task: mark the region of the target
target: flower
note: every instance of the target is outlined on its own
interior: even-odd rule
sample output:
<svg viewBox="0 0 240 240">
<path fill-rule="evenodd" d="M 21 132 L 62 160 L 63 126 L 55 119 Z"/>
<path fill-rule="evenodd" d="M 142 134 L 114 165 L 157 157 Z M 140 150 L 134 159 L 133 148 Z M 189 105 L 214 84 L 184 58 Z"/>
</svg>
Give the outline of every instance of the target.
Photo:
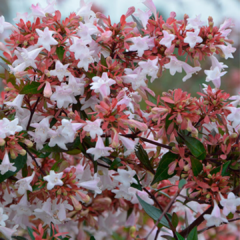
<svg viewBox="0 0 240 240">
<path fill-rule="evenodd" d="M 158 17 L 157 16 L 157 12 L 156 7 L 153 2 L 152 0 L 144 0 L 142 3 L 148 8 L 149 8 L 154 15 L 155 19 L 156 21 Z"/>
<path fill-rule="evenodd" d="M 14 163 L 10 163 L 9 156 L 8 157 L 8 152 L 5 152 L 4 158 L 3 159 L 0 165 L 0 169 L 1 175 L 2 175 L 9 171 L 14 172 L 18 169 L 14 166 L 13 167 Z"/>
<path fill-rule="evenodd" d="M 1 16 L 0 19 L 0 34 L 2 34 L 3 33 L 5 29 L 10 29 L 14 26 L 13 25 L 7 22 L 5 22 L 5 20 L 4 16 Z"/>
<path fill-rule="evenodd" d="M 230 121 L 232 121 L 232 125 L 234 128 L 238 127 L 238 126 L 240 123 L 240 108 L 232 107 L 225 107 L 225 109 L 227 109 L 232 112 L 227 116 L 227 119 Z"/>
<path fill-rule="evenodd" d="M 92 78 L 93 82 L 93 83 L 89 84 L 91 85 L 91 89 L 94 90 L 95 93 L 101 93 L 102 97 L 108 96 L 110 93 L 110 86 L 116 83 L 116 81 L 108 77 L 108 74 L 105 72 L 104 72 L 101 77 L 96 76 Z"/>
<path fill-rule="evenodd" d="M 133 42 L 133 46 L 132 44 L 129 49 L 131 50 L 129 51 L 136 51 L 138 52 L 138 56 L 141 57 L 143 56 L 144 51 L 149 49 L 149 40 L 152 40 L 147 36 L 143 37 L 134 37 L 126 40 L 131 41 Z"/>
<path fill-rule="evenodd" d="M 0 225 L 4 227 L 6 226 L 5 222 L 8 218 L 8 215 L 7 215 L 3 213 L 4 211 L 4 210 L 1 206 L 0 208 Z M 1 228 L 0 230 L 1 232 Z"/>
<path fill-rule="evenodd" d="M 60 82 L 62 82 L 64 77 L 65 76 L 69 76 L 70 74 L 71 73 L 67 70 L 69 65 L 70 64 L 66 64 L 64 65 L 58 60 L 57 59 L 55 66 L 55 70 L 52 70 L 49 72 L 51 76 L 57 76 Z"/>
<path fill-rule="evenodd" d="M 220 203 L 223 207 L 223 213 L 226 217 L 229 213 L 233 213 L 233 215 L 236 211 L 236 207 L 239 206 L 240 206 L 240 197 L 237 198 L 234 194 L 235 193 L 229 192 L 226 200 L 222 195 L 221 196 L 221 192 L 220 195 L 221 199 Z"/>
<path fill-rule="evenodd" d="M 193 32 L 188 31 L 186 34 L 186 37 L 184 38 L 184 42 L 189 44 L 190 47 L 193 48 L 195 47 L 197 43 L 200 43 L 204 40 L 199 36 L 198 35 L 200 31 L 199 29 L 195 29 L 195 31 Z"/>
<path fill-rule="evenodd" d="M 51 49 L 51 45 L 56 45 L 59 43 L 51 36 L 55 33 L 54 31 L 50 31 L 48 27 L 47 26 L 44 30 L 44 31 L 39 30 L 41 29 L 36 29 L 37 34 L 39 35 L 38 42 L 37 44 L 40 45 L 42 45 L 46 50 L 50 51 Z"/>
<path fill-rule="evenodd" d="M 177 72 L 181 73 L 182 71 L 182 61 L 180 61 L 174 56 L 169 56 L 170 60 L 171 61 L 163 66 L 167 69 L 169 69 L 170 73 L 172 76 L 175 75 L 176 71 Z"/>
<path fill-rule="evenodd" d="M 160 44 L 161 44 L 167 47 L 168 48 L 171 46 L 172 42 L 175 38 L 175 35 L 173 34 L 169 34 L 169 32 L 165 30 L 162 31 L 164 35 L 165 36 L 161 39 Z"/>
<path fill-rule="evenodd" d="M 214 226 L 218 227 L 223 222 L 227 223 L 228 221 L 227 219 L 221 216 L 220 209 L 217 204 L 215 200 L 214 203 L 214 207 L 211 214 L 206 214 L 203 216 L 206 221 L 207 221 L 206 225 L 207 227 Z"/>
<path fill-rule="evenodd" d="M 39 3 L 38 3 L 35 5 L 32 4 L 31 7 L 32 12 L 31 15 L 35 17 L 41 17 L 41 18 L 46 16 L 46 13 L 50 13 L 50 14 L 55 12 L 55 10 L 53 6 L 54 6 L 55 2 L 55 1 L 50 2 L 50 0 L 48 0 L 48 5 L 44 8 L 43 9 Z"/>
<path fill-rule="evenodd" d="M 139 65 L 142 69 L 142 73 L 151 77 L 151 80 L 149 81 L 153 82 L 157 77 L 157 74 L 159 70 L 158 62 L 158 58 L 156 58 L 153 60 L 148 59 L 147 61 L 143 61 L 139 62 Z"/>
<path fill-rule="evenodd" d="M 193 29 L 197 29 L 205 25 L 205 22 L 200 19 L 201 18 L 201 14 L 198 15 L 197 14 L 195 18 L 188 18 L 188 23 L 186 27 L 186 30 Z"/>
<path fill-rule="evenodd" d="M 18 193 L 21 194 L 21 195 L 26 193 L 26 190 L 28 190 L 32 192 L 32 186 L 30 184 L 32 181 L 35 175 L 35 172 L 33 172 L 31 176 L 23 178 L 17 181 L 16 183 L 18 186 Z"/>
<path fill-rule="evenodd" d="M 219 88 L 221 84 L 221 77 L 227 73 L 225 70 L 225 72 L 221 72 L 219 68 L 219 67 L 216 66 L 213 70 L 206 70 L 204 71 L 207 76 L 206 81 L 207 82 L 212 81 L 214 83 L 215 87 Z"/>
<path fill-rule="evenodd" d="M 220 48 L 222 51 L 225 59 L 232 58 L 233 58 L 233 57 L 232 53 L 236 51 L 236 48 L 232 47 L 232 45 L 228 43 L 227 42 L 227 46 L 225 45 L 216 45 L 216 47 Z"/>
<path fill-rule="evenodd" d="M 140 9 L 138 9 L 138 12 L 133 14 L 135 16 L 139 18 L 142 23 L 143 27 L 146 28 L 146 26 L 148 23 L 148 21 L 151 15 L 152 15 L 151 10 L 145 11 L 145 12 Z"/>
<path fill-rule="evenodd" d="M 99 158 L 104 156 L 108 156 L 110 155 L 109 151 L 113 150 L 112 149 L 111 147 L 105 147 L 103 141 L 101 137 L 99 135 L 95 148 L 89 148 L 86 152 L 94 155 L 94 160 L 100 159 Z"/>
<path fill-rule="evenodd" d="M 63 175 L 63 172 L 57 173 L 56 174 L 54 170 L 50 170 L 50 174 L 48 176 L 44 176 L 43 179 L 48 182 L 47 187 L 48 190 L 50 190 L 54 188 L 56 186 L 61 186 L 63 185 L 63 181 L 61 179 Z"/>
<path fill-rule="evenodd" d="M 93 140 L 96 136 L 97 135 L 102 135 L 103 133 L 103 131 L 100 126 L 101 126 L 102 119 L 101 121 L 101 119 L 97 119 L 93 122 L 92 122 L 88 120 L 86 120 L 86 124 L 87 123 L 84 127 L 83 130 L 89 132 L 89 133 L 92 139 L 93 137 Z"/>
</svg>

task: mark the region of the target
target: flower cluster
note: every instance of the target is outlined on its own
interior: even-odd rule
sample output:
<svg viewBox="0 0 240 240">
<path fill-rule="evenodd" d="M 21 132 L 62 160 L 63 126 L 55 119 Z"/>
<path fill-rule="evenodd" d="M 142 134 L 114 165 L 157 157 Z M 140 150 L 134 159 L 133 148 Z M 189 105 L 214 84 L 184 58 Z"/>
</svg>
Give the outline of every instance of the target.
<svg viewBox="0 0 240 240">
<path fill-rule="evenodd" d="M 173 11 L 165 22 L 157 12 L 152 0 L 146 0 L 142 3 L 149 9 L 144 12 L 131 7 L 118 23 L 112 23 L 110 17 L 91 11 L 92 3 L 81 2 L 81 6 L 77 13 L 71 13 L 65 20 L 61 20 L 61 12 L 54 9 L 54 2 L 49 1 L 45 9 L 39 4 L 31 6 L 32 13 L 17 14 L 16 28 L 1 17 L 1 32 L 8 28 L 13 30 L 5 44 L 1 43 L 5 72 L 1 75 L 5 88 L 1 95 L 0 116 L 0 231 L 5 237 L 29 235 L 33 239 L 65 239 L 90 239 L 109 239 L 114 235 L 124 239 L 147 238 L 162 239 L 162 235 L 178 239 L 203 233 L 207 234 L 207 228 L 239 220 L 240 199 L 239 195 L 240 119 L 240 96 L 231 96 L 219 89 L 226 65 L 218 60 L 217 54 L 226 59 L 233 57 L 232 53 L 236 50 L 228 36 L 234 24 L 227 18 L 220 27 L 215 26 L 210 16 L 206 25 L 199 16 L 191 18 L 187 15 L 179 21 Z M 180 89 L 168 90 L 157 97 L 147 84 L 156 80 L 167 70 L 172 76 L 183 71 L 187 74 L 181 80 L 185 81 L 202 70 L 201 63 L 209 58 L 212 64 L 210 70 L 204 70 L 207 82 L 212 82 L 215 88 L 205 84 L 196 98 Z M 140 107 L 143 100 L 148 104 L 145 110 Z M 204 227 L 198 228 L 201 222 Z"/>
</svg>

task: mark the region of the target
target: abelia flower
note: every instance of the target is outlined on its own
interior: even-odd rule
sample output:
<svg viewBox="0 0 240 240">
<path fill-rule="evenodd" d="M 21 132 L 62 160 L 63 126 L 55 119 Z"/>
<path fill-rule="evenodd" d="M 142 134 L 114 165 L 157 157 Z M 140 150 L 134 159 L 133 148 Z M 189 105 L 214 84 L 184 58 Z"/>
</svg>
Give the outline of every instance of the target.
<svg viewBox="0 0 240 240">
<path fill-rule="evenodd" d="M 131 51 L 136 51 L 138 52 L 138 56 L 141 57 L 143 56 L 144 51 L 149 49 L 150 46 L 153 46 L 150 41 L 152 40 L 147 36 L 143 37 L 134 37 L 126 40 L 131 41 L 133 42 L 133 46 L 132 44 L 129 49 Z"/>
<path fill-rule="evenodd" d="M 81 22 L 80 23 L 79 29 L 77 33 L 77 35 L 83 40 L 92 42 L 90 41 L 92 41 L 92 37 L 91 36 L 98 33 L 99 31 L 96 26 L 90 23 L 85 23 L 85 24 Z"/>
<path fill-rule="evenodd" d="M 85 131 L 89 132 L 90 135 L 93 140 L 96 136 L 97 135 L 99 136 L 103 134 L 103 131 L 101 127 L 100 128 L 102 121 L 101 119 L 97 119 L 93 122 L 92 122 L 88 120 L 86 120 L 86 124 L 83 129 Z"/>
<path fill-rule="evenodd" d="M 4 211 L 4 210 L 1 206 L 0 209 L 0 226 L 1 226 L 5 227 L 6 225 L 5 221 L 8 219 L 8 215 L 7 215 L 3 213 Z M 1 232 L 1 227 L 0 230 Z"/>
<path fill-rule="evenodd" d="M 170 73 L 172 76 L 175 75 L 176 71 L 177 72 L 181 73 L 182 71 L 182 61 L 178 60 L 175 56 L 169 56 L 170 60 L 171 61 L 163 66 L 167 69 L 169 69 Z"/>
<path fill-rule="evenodd" d="M 67 84 L 63 83 L 62 82 L 61 86 L 57 86 L 55 87 L 56 91 L 52 94 L 50 98 L 52 101 L 56 101 L 57 103 L 58 108 L 62 108 L 62 107 L 66 108 L 69 104 L 75 103 L 73 104 L 77 103 L 77 101 L 73 94 L 73 92 L 71 88 Z"/>
<path fill-rule="evenodd" d="M 142 2 L 150 11 L 151 9 L 151 11 L 154 15 L 156 21 L 158 17 L 157 16 L 157 12 L 156 7 L 152 0 L 143 0 Z"/>
<path fill-rule="evenodd" d="M 161 44 L 167 47 L 168 48 L 170 48 L 171 44 L 172 46 L 172 42 L 175 38 L 175 35 L 173 34 L 169 34 L 169 32 L 165 30 L 162 31 L 164 35 L 165 36 L 161 39 L 160 44 Z"/>
<path fill-rule="evenodd" d="M 85 39 L 81 39 L 77 37 L 72 37 L 73 45 L 72 43 L 70 47 L 69 46 L 69 50 L 74 53 L 76 59 L 80 59 L 83 54 L 88 53 L 89 55 L 89 47 L 88 49 L 87 44 L 88 44 L 93 40 Z"/>
<path fill-rule="evenodd" d="M 231 111 L 231 112 L 227 117 L 228 120 L 231 121 L 232 121 L 232 125 L 234 128 L 238 127 L 238 126 L 240 123 L 240 108 L 232 107 L 225 107 L 225 109 L 227 109 Z"/>
<path fill-rule="evenodd" d="M 22 106 L 23 100 L 25 95 L 23 94 L 18 94 L 12 102 L 4 102 L 5 105 L 12 107 L 16 110 L 20 110 L 20 111 L 22 110 Z"/>
<path fill-rule="evenodd" d="M 193 32 L 188 31 L 186 34 L 186 37 L 184 38 L 184 42 L 189 44 L 190 47 L 193 48 L 195 47 L 197 43 L 201 43 L 203 40 L 199 35 L 200 30 L 198 29 Z"/>
<path fill-rule="evenodd" d="M 0 138 L 5 138 L 11 136 L 11 135 L 15 135 L 16 132 L 19 132 L 23 130 L 23 128 L 22 127 L 18 125 L 19 119 L 17 118 L 13 119 L 15 120 L 10 121 L 6 118 L 4 118 L 0 120 Z"/>
<path fill-rule="evenodd" d="M 225 70 L 225 72 L 221 72 L 219 68 L 217 66 L 212 70 L 206 70 L 204 71 L 207 76 L 206 81 L 207 82 L 212 81 L 215 86 L 215 87 L 219 88 L 221 84 L 221 77 L 227 73 Z"/>
<path fill-rule="evenodd" d="M 44 30 L 44 31 L 39 30 L 41 29 L 36 29 L 37 34 L 39 35 L 38 42 L 38 46 L 43 46 L 46 50 L 50 51 L 51 50 L 51 46 L 53 45 L 57 45 L 59 43 L 51 36 L 56 32 L 54 31 L 50 31 L 48 27 L 47 26 Z"/>
<path fill-rule="evenodd" d="M 35 175 L 35 172 L 33 172 L 31 176 L 23 178 L 17 181 L 16 184 L 18 187 L 18 193 L 22 195 L 26 193 L 27 189 L 28 190 L 32 192 L 32 186 L 30 184 L 32 181 Z"/>
<path fill-rule="evenodd" d="M 228 43 L 226 44 L 228 45 L 216 45 L 216 47 L 220 48 L 223 53 L 225 59 L 232 58 L 233 58 L 232 52 L 233 54 L 236 50 L 236 48 L 232 47 L 232 45 Z"/>
<path fill-rule="evenodd" d="M 230 97 L 229 100 L 235 100 L 230 103 L 235 107 L 238 107 L 236 106 L 240 105 L 240 92 L 239 95 L 235 95 Z"/>
<path fill-rule="evenodd" d="M 143 27 L 146 28 L 146 26 L 148 23 L 148 21 L 151 15 L 152 15 L 151 10 L 145 11 L 140 10 L 142 9 L 137 9 L 139 10 L 135 13 L 133 15 L 139 18 L 142 23 Z"/>
<path fill-rule="evenodd" d="M 103 141 L 101 137 L 99 135 L 95 148 L 89 148 L 87 151 L 87 153 L 89 153 L 93 155 L 94 155 L 94 160 L 96 160 L 100 158 L 100 157 L 109 156 L 110 156 L 110 152 L 108 152 L 114 150 L 110 147 L 105 147 Z"/>
<path fill-rule="evenodd" d="M 63 175 L 63 172 L 57 173 L 56 174 L 54 170 L 51 170 L 49 175 L 43 177 L 44 180 L 48 182 L 47 185 L 47 189 L 50 190 L 54 188 L 56 186 L 61 186 L 63 185 L 63 181 L 61 179 Z"/>
<path fill-rule="evenodd" d="M 216 226 L 216 227 L 220 226 L 220 225 L 222 222 L 227 223 L 228 221 L 227 219 L 221 216 L 220 208 L 219 208 L 217 203 L 216 202 L 215 200 L 214 202 L 214 207 L 211 214 L 206 214 L 203 216 L 204 218 L 207 222 L 206 224 L 208 227 L 212 226 Z"/>
<path fill-rule="evenodd" d="M 240 206 L 240 197 L 236 197 L 234 194 L 235 193 L 229 192 L 227 198 L 225 199 L 221 194 L 220 192 L 220 195 L 221 199 L 220 203 L 223 207 L 223 214 L 226 216 L 230 213 L 234 214 L 235 213 L 238 206 Z"/>
<path fill-rule="evenodd" d="M 95 93 L 101 93 L 101 94 L 103 98 L 107 96 L 109 96 L 110 92 L 110 86 L 116 83 L 116 81 L 108 77 L 108 74 L 105 72 L 104 72 L 101 77 L 96 76 L 92 78 L 93 82 L 93 83 L 89 84 L 91 85 L 91 89 L 94 90 Z"/>
<path fill-rule="evenodd" d="M 187 19 L 188 23 L 186 27 L 186 30 L 193 29 L 198 29 L 206 24 L 205 23 L 205 22 L 200 19 L 201 18 L 201 14 L 198 15 L 197 14 L 195 18 L 189 18 Z"/>
<path fill-rule="evenodd" d="M 51 76 L 57 76 L 60 82 L 62 82 L 64 77 L 66 76 L 70 76 L 70 71 L 69 73 L 68 68 L 69 64 L 67 64 L 63 65 L 59 60 L 57 60 L 55 66 L 55 70 L 52 70 L 49 72 Z"/>
<path fill-rule="evenodd" d="M 18 23 L 20 20 L 21 18 L 24 22 L 25 24 L 28 20 L 30 16 L 29 16 L 28 12 L 22 13 L 17 12 L 16 15 L 15 19 L 14 17 L 13 20 L 14 22 Z"/>
<path fill-rule="evenodd" d="M 158 62 L 158 58 L 157 58 L 153 60 L 148 59 L 145 63 L 144 61 L 139 62 L 139 65 L 142 69 L 142 73 L 151 77 L 150 81 L 152 82 L 157 78 L 157 74 L 159 70 Z"/>
<path fill-rule="evenodd" d="M 94 60 L 92 56 L 91 55 L 95 52 L 93 51 L 87 51 L 87 52 L 80 54 L 79 57 L 80 60 L 77 65 L 79 69 L 80 68 L 84 68 L 85 71 L 88 71 L 89 65 L 89 64 L 94 63 Z"/>
<path fill-rule="evenodd" d="M 51 14 L 55 12 L 54 5 L 57 2 L 53 1 L 47 0 L 48 4 L 45 8 L 42 8 L 40 4 L 38 2 L 36 5 L 32 4 L 30 9 L 31 9 L 32 11 L 31 15 L 35 17 L 41 17 L 41 18 L 46 16 L 47 13 L 50 13 Z"/>
<path fill-rule="evenodd" d="M 5 22 L 5 20 L 4 16 L 1 16 L 0 19 L 0 34 L 2 34 L 3 33 L 5 29 L 10 29 L 14 26 L 13 25 L 7 22 Z"/>
</svg>

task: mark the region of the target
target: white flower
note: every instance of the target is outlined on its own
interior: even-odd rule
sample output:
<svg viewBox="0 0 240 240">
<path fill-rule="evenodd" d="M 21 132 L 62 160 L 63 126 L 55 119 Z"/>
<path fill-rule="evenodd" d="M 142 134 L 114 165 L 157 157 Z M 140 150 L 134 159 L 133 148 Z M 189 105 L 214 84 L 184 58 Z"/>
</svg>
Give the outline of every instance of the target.
<svg viewBox="0 0 240 240">
<path fill-rule="evenodd" d="M 96 34 L 100 31 L 97 28 L 97 27 L 90 23 L 85 23 L 85 24 L 81 22 L 80 23 L 79 29 L 77 33 L 77 34 L 82 40 L 91 41 L 92 41 L 92 39 L 91 35 Z"/>
<path fill-rule="evenodd" d="M 110 93 L 110 86 L 116 83 L 116 81 L 108 77 L 108 76 L 107 72 L 104 72 L 101 77 L 96 76 L 92 78 L 93 82 L 93 83 L 89 84 L 91 85 L 91 89 L 94 90 L 95 93 L 101 93 L 102 97 L 108 96 Z"/>
<path fill-rule="evenodd" d="M 79 56 L 80 61 L 79 61 L 77 66 L 79 67 L 77 68 L 84 68 L 85 71 L 88 71 L 89 64 L 94 62 L 94 60 L 92 56 L 90 55 L 94 53 L 94 51 L 88 51 L 84 53 L 81 53 Z"/>
<path fill-rule="evenodd" d="M 44 30 L 44 31 L 39 30 L 41 29 L 36 29 L 37 34 L 39 35 L 38 42 L 37 44 L 40 45 L 42 45 L 46 50 L 50 51 L 51 49 L 51 45 L 56 45 L 59 43 L 51 36 L 55 33 L 54 31 L 50 31 L 48 27 L 47 26 Z"/>
<path fill-rule="evenodd" d="M 17 110 L 21 111 L 22 109 L 21 105 L 22 106 L 23 99 L 25 95 L 23 94 L 18 94 L 12 102 L 5 102 L 6 105 L 12 107 Z"/>
<path fill-rule="evenodd" d="M 146 26 L 148 23 L 148 21 L 151 15 L 152 15 L 151 10 L 145 11 L 145 12 L 140 9 L 137 10 L 139 11 L 133 14 L 133 15 L 139 18 L 142 23 L 143 27 L 146 28 Z"/>
<path fill-rule="evenodd" d="M 44 180 L 48 182 L 47 187 L 48 190 L 50 190 L 54 188 L 56 186 L 61 186 L 63 185 L 63 181 L 61 179 L 63 175 L 63 172 L 57 173 L 54 172 L 56 171 L 50 170 L 50 174 L 47 176 L 43 177 Z"/>
<path fill-rule="evenodd" d="M 35 175 L 35 172 L 33 172 L 31 176 L 23 178 L 17 181 L 16 183 L 18 187 L 18 193 L 22 195 L 23 194 L 25 194 L 27 190 L 31 191 L 32 193 L 32 186 L 30 184 L 32 181 Z"/>
<path fill-rule="evenodd" d="M 175 75 L 176 71 L 177 72 L 181 73 L 182 71 L 182 61 L 180 61 L 174 56 L 169 56 L 170 60 L 171 61 L 163 66 L 167 69 L 169 69 L 170 73 L 172 76 Z"/>
<path fill-rule="evenodd" d="M 193 48 L 195 47 L 197 43 L 200 43 L 204 40 L 199 36 L 198 35 L 200 31 L 198 28 L 197 30 L 196 30 L 193 32 L 188 31 L 186 34 L 186 37 L 184 38 L 184 42 L 189 44 L 190 47 Z"/>
<path fill-rule="evenodd" d="M 194 18 L 189 18 L 187 19 L 188 23 L 186 27 L 186 30 L 193 29 L 197 29 L 203 26 L 204 26 L 205 22 L 200 19 L 201 18 L 201 14 L 198 15 Z"/>
<path fill-rule="evenodd" d="M 87 151 L 87 153 L 89 153 L 93 155 L 94 155 L 94 160 L 100 159 L 99 158 L 104 156 L 108 156 L 110 155 L 109 151 L 113 150 L 112 149 L 111 147 L 105 147 L 103 141 L 101 137 L 99 135 L 95 148 L 89 148 Z"/>
<path fill-rule="evenodd" d="M 232 53 L 236 51 L 236 48 L 232 47 L 232 45 L 228 43 L 227 42 L 227 46 L 225 45 L 216 45 L 216 47 L 220 48 L 222 51 L 224 55 L 225 59 L 232 58 L 233 58 L 233 57 Z"/>
<path fill-rule="evenodd" d="M 86 124 L 87 123 L 84 127 L 83 130 L 89 132 L 89 133 L 92 139 L 93 137 L 93 140 L 96 136 L 97 134 L 98 136 L 103 134 L 103 131 L 100 126 L 101 126 L 102 119 L 101 121 L 101 119 L 97 119 L 93 122 L 92 122 L 88 120 L 86 120 Z"/>
<path fill-rule="evenodd" d="M 50 0 L 48 0 L 48 5 L 44 8 L 43 9 L 39 3 L 36 4 L 36 6 L 32 4 L 31 8 L 32 12 L 31 15 L 35 17 L 39 17 L 41 18 L 46 16 L 46 13 L 54 13 L 55 11 L 54 7 L 55 1 L 50 2 Z"/>
<path fill-rule="evenodd" d="M 151 82 L 157 78 L 157 74 L 159 70 L 158 62 L 158 58 L 156 58 L 153 60 L 148 59 L 147 61 L 143 61 L 139 62 L 139 65 L 142 69 L 142 73 L 151 77 Z"/>
<path fill-rule="evenodd" d="M 138 56 L 141 57 L 142 57 L 142 56 L 144 52 L 144 51 L 149 49 L 149 42 L 150 44 L 149 40 L 152 40 L 147 36 L 143 37 L 134 37 L 126 40 L 131 41 L 133 42 L 133 46 L 132 44 L 129 49 L 131 51 L 136 51 L 138 52 Z"/>
<path fill-rule="evenodd" d="M 95 178 L 87 181 L 81 182 L 77 185 L 79 186 L 89 190 L 93 191 L 98 194 L 102 193 L 102 192 L 98 186 L 99 181 L 100 183 L 100 178 L 95 176 L 93 177 Z"/>
<path fill-rule="evenodd" d="M 168 31 L 164 30 L 163 31 L 164 37 L 161 39 L 160 44 L 166 46 L 168 48 L 170 48 L 173 40 L 175 39 L 175 35 L 173 34 L 169 34 Z"/>
<path fill-rule="evenodd" d="M 219 67 L 216 66 L 213 70 L 204 70 L 205 74 L 207 75 L 206 82 L 212 81 L 214 83 L 215 87 L 219 88 L 221 84 L 221 77 L 227 73 L 225 70 L 225 72 L 221 72 L 221 68 L 220 70 Z"/>
<path fill-rule="evenodd" d="M 7 215 L 3 213 L 4 211 L 2 207 L 0 207 L 0 225 L 4 227 L 6 226 L 5 222 L 8 218 L 8 215 Z M 1 228 L 0 230 L 1 232 Z"/>
<path fill-rule="evenodd" d="M 15 135 L 16 132 L 19 132 L 23 130 L 21 126 L 18 126 L 19 119 L 17 118 L 13 119 L 15 120 L 10 121 L 6 118 L 2 118 L 4 119 L 0 120 L 0 137 L 3 138 L 7 137 L 11 135 Z"/>
<path fill-rule="evenodd" d="M 6 151 L 3 159 L 0 165 L 0 169 L 1 175 L 2 175 L 9 171 L 14 172 L 18 169 L 14 166 L 13 167 L 14 163 L 10 163 L 9 157 L 7 152 Z"/>
<path fill-rule="evenodd" d="M 69 64 L 67 64 L 63 65 L 59 60 L 57 60 L 55 66 L 55 70 L 51 70 L 50 73 L 51 76 L 57 76 L 60 82 L 61 81 L 62 83 L 64 76 L 68 76 L 70 75 L 70 71 L 69 73 L 68 68 Z"/>
<path fill-rule="evenodd" d="M 236 207 L 240 206 L 240 200 L 239 196 L 238 198 L 233 194 L 235 193 L 230 192 L 229 191 L 228 196 L 226 200 L 220 193 L 221 200 L 220 203 L 223 207 L 223 213 L 226 217 L 229 213 L 233 213 L 233 215 L 236 211 Z"/>
<path fill-rule="evenodd" d="M 225 109 L 228 109 L 230 111 L 232 112 L 227 116 L 227 118 L 230 122 L 231 121 L 232 121 L 232 125 L 235 129 L 240 123 L 240 108 L 232 107 L 225 107 Z"/>
<path fill-rule="evenodd" d="M 230 97 L 229 99 L 231 100 L 235 100 L 230 103 L 235 107 L 238 107 L 236 106 L 240 105 L 240 92 L 239 95 L 235 95 Z"/>
<path fill-rule="evenodd" d="M 10 29 L 14 26 L 13 25 L 7 22 L 5 22 L 5 20 L 4 16 L 1 16 L 0 19 L 0 34 L 2 34 L 3 33 L 5 29 Z"/>
<path fill-rule="evenodd" d="M 82 54 L 89 53 L 89 49 L 86 45 L 90 43 L 92 40 L 87 39 L 89 40 L 84 39 L 84 40 L 77 37 L 72 37 L 73 43 L 69 48 L 70 51 L 75 53 L 74 54 L 76 59 L 80 59 L 80 58 Z"/>
<path fill-rule="evenodd" d="M 228 221 L 227 219 L 221 216 L 220 209 L 217 204 L 215 200 L 214 203 L 214 207 L 211 214 L 206 214 L 203 216 L 206 221 L 207 221 L 206 225 L 207 227 L 214 226 L 218 227 L 223 222 L 227 223 Z"/>
</svg>

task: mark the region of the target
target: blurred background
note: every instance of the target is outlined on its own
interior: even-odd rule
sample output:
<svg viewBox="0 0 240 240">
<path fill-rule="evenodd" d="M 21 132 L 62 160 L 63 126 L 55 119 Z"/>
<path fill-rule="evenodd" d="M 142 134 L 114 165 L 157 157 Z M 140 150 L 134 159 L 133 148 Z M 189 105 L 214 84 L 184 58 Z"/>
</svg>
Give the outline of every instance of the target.
<svg viewBox="0 0 240 240">
<path fill-rule="evenodd" d="M 239 52 L 240 42 L 240 0 L 166 0 L 153 0 L 158 10 L 165 20 L 167 19 L 171 11 L 176 11 L 178 19 L 182 19 L 185 13 L 192 17 L 201 14 L 201 19 L 207 22 L 208 17 L 212 16 L 214 20 L 214 24 L 218 26 L 227 18 L 234 18 L 235 26 L 229 38 L 234 40 L 233 46 L 237 48 L 237 50 L 234 54 L 234 59 L 219 59 L 230 67 L 227 69 L 228 73 L 222 78 L 222 84 L 221 88 L 233 95 L 240 92 L 240 56 Z M 196 96 L 196 92 L 200 90 L 201 83 L 205 83 L 205 79 L 206 77 L 203 70 L 184 83 L 182 79 L 185 74 L 176 73 L 175 76 L 171 76 L 167 70 L 160 79 L 154 81 L 150 88 L 155 90 L 158 95 L 163 91 L 167 91 L 168 89 L 179 88 L 190 92 Z M 146 8 L 141 2 L 141 0 L 92 0 L 93 4 L 92 10 L 96 12 L 101 11 L 106 15 L 110 15 L 113 22 L 118 22 L 122 14 L 125 14 L 128 8 L 135 5 L 136 10 L 139 9 L 145 10 Z M 13 18 L 15 17 L 17 12 L 21 13 L 30 12 L 30 8 L 31 4 L 40 3 L 43 8 L 47 5 L 47 0 L 0 0 L 0 15 L 4 15 L 6 21 L 14 24 Z M 60 10 L 62 14 L 62 17 L 67 17 L 70 12 L 76 12 L 80 6 L 80 0 L 56 0 L 56 9 Z M 210 62 L 207 62 L 201 67 L 205 69 L 210 69 Z M 9 33 L 8 31 L 1 36 L 1 42 Z"/>
</svg>

